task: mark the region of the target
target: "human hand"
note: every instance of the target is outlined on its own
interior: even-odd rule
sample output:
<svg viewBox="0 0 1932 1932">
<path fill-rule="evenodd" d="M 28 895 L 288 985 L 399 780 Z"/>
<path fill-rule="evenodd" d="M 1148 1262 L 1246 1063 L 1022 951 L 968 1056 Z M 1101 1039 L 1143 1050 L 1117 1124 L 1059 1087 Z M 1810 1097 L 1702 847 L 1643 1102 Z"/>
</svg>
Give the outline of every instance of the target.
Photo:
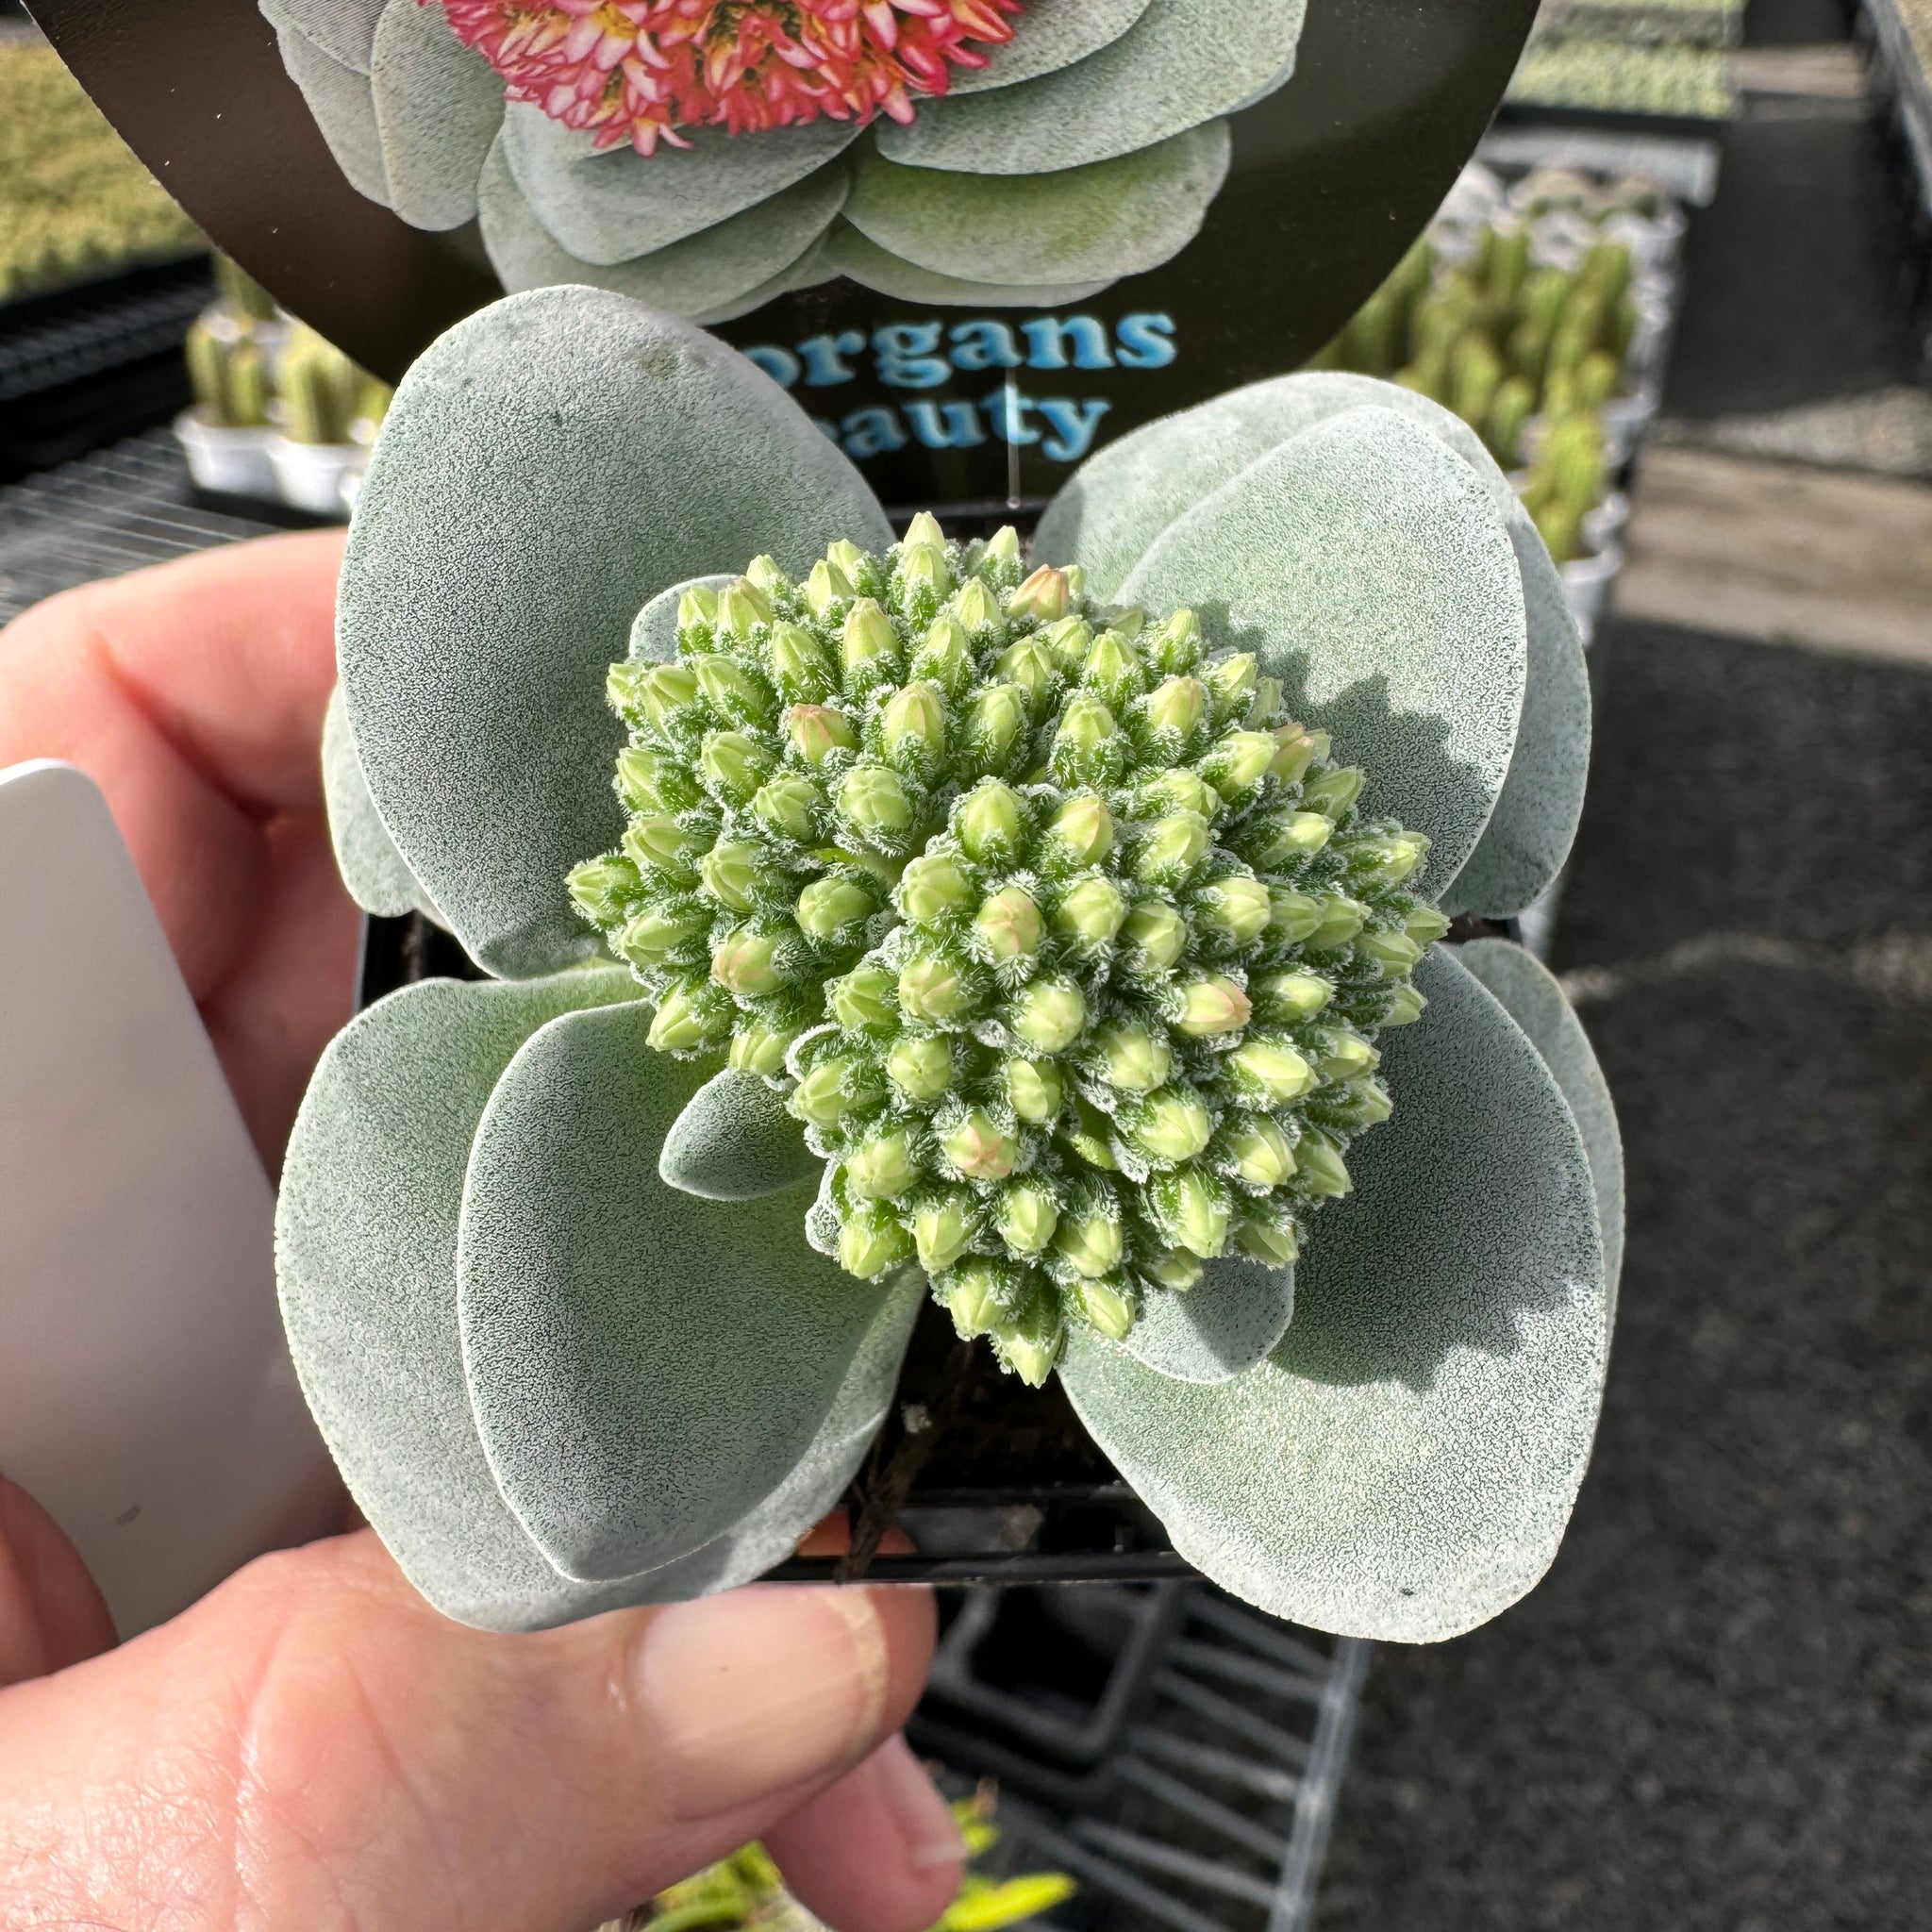
<svg viewBox="0 0 1932 1932">
<path fill-rule="evenodd" d="M 915 1591 L 758 1588 L 669 1609 L 619 1612 L 536 1637 L 495 1637 L 453 1624 L 422 1601 L 368 1531 L 258 1560 L 169 1624 L 115 1650 L 106 1610 L 71 1545 L 22 1491 L 0 1480 L 0 1924 L 198 1931 L 584 1932 L 751 1838 L 761 1836 L 804 1903 L 845 1932 L 914 1932 L 937 1920 L 958 1887 L 961 1847 L 945 1808 L 895 1732 L 916 1697 L 933 1640 L 930 1601 Z M 35 756 L 69 758 L 101 783 L 271 1172 L 318 1052 L 351 1010 L 358 919 L 337 878 L 323 814 L 318 740 L 334 672 L 330 624 L 340 536 L 273 538 L 53 598 L 0 633 L 0 766 Z"/>
</svg>

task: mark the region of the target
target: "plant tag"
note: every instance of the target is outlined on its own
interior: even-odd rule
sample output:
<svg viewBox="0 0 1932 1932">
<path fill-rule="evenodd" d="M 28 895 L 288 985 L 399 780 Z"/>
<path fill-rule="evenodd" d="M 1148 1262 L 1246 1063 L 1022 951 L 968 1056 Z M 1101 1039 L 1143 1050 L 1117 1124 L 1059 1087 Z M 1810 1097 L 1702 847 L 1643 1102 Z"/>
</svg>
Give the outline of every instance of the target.
<svg viewBox="0 0 1932 1932">
<path fill-rule="evenodd" d="M 98 788 L 71 765 L 37 760 L 0 772 L 0 1469 L 47 1508 L 88 1561 L 125 1638 L 176 1613 L 257 1554 L 327 1532 L 341 1515 L 341 1491 L 288 1360 L 275 1293 L 272 1250 L 274 1194 L 158 923 Z"/>
</svg>

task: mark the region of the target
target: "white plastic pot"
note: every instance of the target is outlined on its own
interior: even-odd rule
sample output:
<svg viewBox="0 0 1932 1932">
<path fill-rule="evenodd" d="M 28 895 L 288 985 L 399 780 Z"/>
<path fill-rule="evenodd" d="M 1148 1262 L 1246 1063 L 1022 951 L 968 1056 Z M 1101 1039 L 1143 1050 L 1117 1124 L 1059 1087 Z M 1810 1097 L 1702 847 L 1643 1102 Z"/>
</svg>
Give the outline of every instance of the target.
<svg viewBox="0 0 1932 1932">
<path fill-rule="evenodd" d="M 271 439 L 268 455 L 279 496 L 290 507 L 334 519 L 343 514 L 343 478 L 350 471 L 358 469 L 367 461 L 367 451 L 355 443 L 318 445 L 302 443 L 277 434 Z"/>
<path fill-rule="evenodd" d="M 206 491 L 274 500 L 280 493 L 269 449 L 276 434 L 267 427 L 239 428 L 209 424 L 195 408 L 175 418 L 174 431 L 183 449 L 193 482 Z"/>
<path fill-rule="evenodd" d="M 1607 603 L 1612 583 L 1623 566 L 1624 555 L 1620 545 L 1607 541 L 1599 552 L 1561 565 L 1560 573 L 1571 611 L 1587 648 L 1591 643 Z"/>
</svg>

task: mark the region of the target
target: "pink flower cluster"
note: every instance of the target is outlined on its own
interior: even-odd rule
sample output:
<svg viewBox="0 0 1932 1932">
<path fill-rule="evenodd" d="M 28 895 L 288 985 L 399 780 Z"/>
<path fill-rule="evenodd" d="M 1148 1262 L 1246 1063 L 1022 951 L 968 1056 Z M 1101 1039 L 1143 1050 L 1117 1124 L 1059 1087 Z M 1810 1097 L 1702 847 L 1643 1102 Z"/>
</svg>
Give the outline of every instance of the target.
<svg viewBox="0 0 1932 1932">
<path fill-rule="evenodd" d="M 677 129 L 719 125 L 735 134 L 830 118 L 867 121 L 881 109 L 901 123 L 912 120 L 912 96 L 944 94 L 953 66 L 984 67 L 987 57 L 969 42 L 996 44 L 1010 41 L 1022 0 L 441 0 L 460 41 L 481 53 L 506 81 L 509 98 L 533 104 L 571 127 L 592 131 L 599 149 L 629 141 L 641 155 L 653 155 L 659 141 L 689 147 Z"/>
</svg>

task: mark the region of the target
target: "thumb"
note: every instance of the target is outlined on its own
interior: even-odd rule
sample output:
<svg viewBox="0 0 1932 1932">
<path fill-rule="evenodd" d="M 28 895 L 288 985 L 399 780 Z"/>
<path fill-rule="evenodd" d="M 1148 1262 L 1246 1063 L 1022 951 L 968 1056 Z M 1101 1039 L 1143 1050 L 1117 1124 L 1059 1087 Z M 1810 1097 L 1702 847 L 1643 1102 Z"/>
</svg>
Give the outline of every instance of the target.
<svg viewBox="0 0 1932 1932">
<path fill-rule="evenodd" d="M 258 1561 L 175 1622 L 101 1657 L 0 1694 L 0 1923 L 62 1916 L 109 1923 L 268 1924 L 412 1932 L 429 1924 L 488 1924 L 498 1932 L 581 1932 L 770 1828 L 870 1757 L 911 1708 L 930 1654 L 932 1607 L 919 1591 L 758 1587 L 666 1609 L 621 1612 L 536 1636 L 491 1636 L 451 1624 L 423 1602 L 367 1533 Z"/>
</svg>

